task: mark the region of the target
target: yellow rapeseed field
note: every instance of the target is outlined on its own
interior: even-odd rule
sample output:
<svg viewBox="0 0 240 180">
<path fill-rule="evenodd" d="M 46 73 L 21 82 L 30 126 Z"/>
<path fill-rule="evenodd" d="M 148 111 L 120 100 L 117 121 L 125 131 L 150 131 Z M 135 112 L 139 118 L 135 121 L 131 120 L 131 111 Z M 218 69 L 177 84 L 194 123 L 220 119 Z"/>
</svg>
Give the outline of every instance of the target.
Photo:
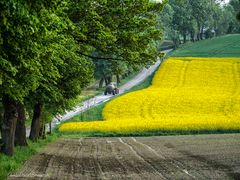
<svg viewBox="0 0 240 180">
<path fill-rule="evenodd" d="M 103 111 L 104 121 L 84 122 L 75 122 L 63 124 L 60 128 L 61 132 L 69 131 L 92 132 L 92 131 L 103 132 L 115 132 L 122 133 L 164 130 L 170 131 L 179 130 L 236 130 L 240 129 L 240 58 L 189 58 L 170 58 L 164 62 L 154 76 L 152 84 L 149 88 L 124 95 L 113 100 L 106 105 Z"/>
</svg>

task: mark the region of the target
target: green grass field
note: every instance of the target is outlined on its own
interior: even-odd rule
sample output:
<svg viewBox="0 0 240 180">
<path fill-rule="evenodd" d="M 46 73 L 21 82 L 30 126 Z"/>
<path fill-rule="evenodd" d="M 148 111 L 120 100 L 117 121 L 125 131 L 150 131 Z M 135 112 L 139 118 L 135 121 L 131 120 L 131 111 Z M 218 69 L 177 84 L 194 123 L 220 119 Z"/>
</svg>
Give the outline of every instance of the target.
<svg viewBox="0 0 240 180">
<path fill-rule="evenodd" d="M 228 35 L 205 40 L 193 43 L 188 43 L 184 45 L 180 48 L 170 53 L 169 56 L 174 57 L 187 57 L 185 56 L 192 57 L 240 57 L 240 34 L 231 34 L 233 35 Z"/>
</svg>

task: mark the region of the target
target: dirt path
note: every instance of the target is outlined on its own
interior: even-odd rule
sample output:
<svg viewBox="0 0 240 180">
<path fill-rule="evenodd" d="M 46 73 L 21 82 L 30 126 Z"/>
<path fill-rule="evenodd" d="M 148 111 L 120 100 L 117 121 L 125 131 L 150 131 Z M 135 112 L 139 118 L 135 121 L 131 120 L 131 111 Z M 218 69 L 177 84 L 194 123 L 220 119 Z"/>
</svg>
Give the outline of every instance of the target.
<svg viewBox="0 0 240 180">
<path fill-rule="evenodd" d="M 10 176 L 8 180 L 23 179 L 101 179 L 240 179 L 240 134 L 225 134 L 221 135 L 209 135 L 187 136 L 148 137 L 102 138 L 59 139 L 59 140 L 50 144 L 39 153 L 26 162 L 23 168 L 15 174 Z"/>
</svg>

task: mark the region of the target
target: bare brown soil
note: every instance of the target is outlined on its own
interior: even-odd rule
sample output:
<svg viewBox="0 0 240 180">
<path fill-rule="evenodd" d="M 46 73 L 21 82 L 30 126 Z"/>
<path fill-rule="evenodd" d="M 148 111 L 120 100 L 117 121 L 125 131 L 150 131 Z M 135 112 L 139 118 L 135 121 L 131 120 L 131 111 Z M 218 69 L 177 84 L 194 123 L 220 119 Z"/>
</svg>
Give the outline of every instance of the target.
<svg viewBox="0 0 240 180">
<path fill-rule="evenodd" d="M 10 180 L 21 179 L 85 179 L 163 179 L 240 179 L 240 134 L 224 134 L 222 135 L 208 135 L 186 136 L 149 137 L 90 138 L 70 139 L 62 139 L 50 144 L 44 149 L 25 163 L 24 167 L 14 174 L 9 177 Z"/>
</svg>

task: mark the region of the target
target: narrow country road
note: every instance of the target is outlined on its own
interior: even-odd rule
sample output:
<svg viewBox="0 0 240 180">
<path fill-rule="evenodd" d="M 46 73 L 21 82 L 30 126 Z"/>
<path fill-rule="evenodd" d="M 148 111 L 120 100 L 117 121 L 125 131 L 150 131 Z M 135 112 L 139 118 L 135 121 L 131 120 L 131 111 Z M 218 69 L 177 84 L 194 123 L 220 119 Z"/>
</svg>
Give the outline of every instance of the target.
<svg viewBox="0 0 240 180">
<path fill-rule="evenodd" d="M 9 180 L 48 179 L 65 179 L 69 180 L 88 179 L 145 179 L 154 179 L 158 180 L 173 179 L 216 179 L 221 180 L 236 179 L 240 179 L 240 134 L 223 134 L 221 135 L 172 136 L 160 137 L 130 137 L 108 138 L 91 138 L 69 139 L 60 139 L 50 144 L 39 153 L 26 162 L 23 168 L 8 178 Z"/>
<path fill-rule="evenodd" d="M 81 106 L 77 107 L 75 110 L 67 112 L 64 116 L 58 117 L 58 120 L 63 121 L 69 119 L 74 116 L 86 110 L 103 102 L 105 102 L 111 99 L 116 96 L 110 95 L 105 95 L 101 94 L 103 95 L 99 95 L 92 98 L 83 102 Z M 148 69 L 144 68 L 141 72 L 128 82 L 119 88 L 119 94 L 121 94 L 143 81 L 149 76 L 157 69 L 161 62 L 159 59 L 156 63 L 149 68 Z"/>
<path fill-rule="evenodd" d="M 87 110 L 92 107 L 96 106 L 111 99 L 115 97 L 116 96 L 110 95 L 105 95 L 101 94 L 103 95 L 98 95 L 85 101 L 81 103 L 81 105 L 76 107 L 74 110 L 66 112 L 66 114 L 64 115 L 55 117 L 52 121 L 52 125 L 51 123 L 52 128 L 54 128 L 63 121 L 67 120 Z M 156 63 L 148 68 L 148 69 L 145 68 L 140 72 L 135 77 L 125 84 L 123 86 L 119 87 L 119 94 L 121 94 L 142 82 L 148 77 L 158 68 L 161 63 L 161 61 L 159 58 Z M 30 127 L 26 129 L 26 133 L 27 137 L 29 136 L 30 132 Z M 168 53 L 166 52 L 172 51 L 170 50 L 166 50 L 162 52 Z M 47 123 L 47 132 L 49 129 L 49 127 Z"/>
<path fill-rule="evenodd" d="M 52 122 L 52 128 L 56 127 L 61 121 L 64 121 L 73 117 L 85 111 L 90 108 L 95 106 L 99 104 L 107 101 L 111 99 L 116 96 L 110 95 L 99 95 L 83 102 L 82 103 L 81 105 L 77 107 L 72 111 L 66 112 L 66 114 L 62 116 L 55 117 Z M 141 72 L 128 82 L 119 88 L 120 92 L 119 94 L 121 94 L 142 82 L 148 77 L 158 68 L 161 63 L 161 61 L 159 58 L 158 61 L 153 65 L 148 68 L 149 69 L 144 68 Z M 29 135 L 30 131 L 30 129 L 27 129 L 27 136 Z M 167 53 L 171 51 L 172 50 L 165 50 L 164 53 Z M 48 126 L 47 129 L 49 128 Z"/>
</svg>

